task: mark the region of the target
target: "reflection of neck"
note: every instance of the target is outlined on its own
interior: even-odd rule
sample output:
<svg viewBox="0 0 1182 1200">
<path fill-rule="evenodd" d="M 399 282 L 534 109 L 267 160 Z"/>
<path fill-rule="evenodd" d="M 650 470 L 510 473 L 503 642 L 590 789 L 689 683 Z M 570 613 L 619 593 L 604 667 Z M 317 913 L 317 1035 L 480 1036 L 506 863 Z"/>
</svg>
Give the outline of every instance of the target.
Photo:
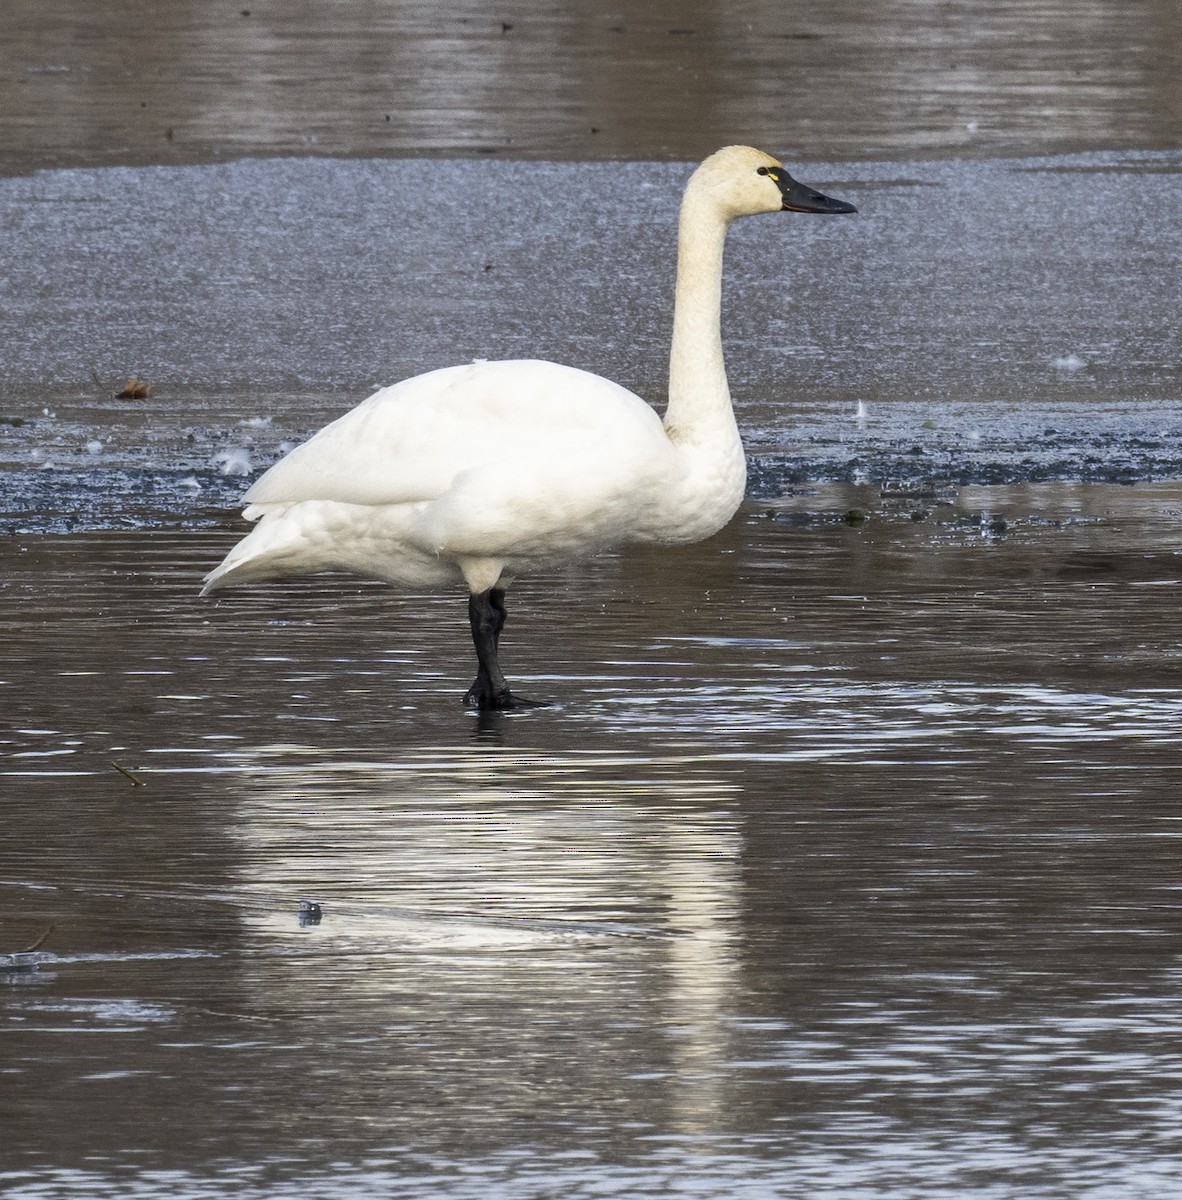
<svg viewBox="0 0 1182 1200">
<path fill-rule="evenodd" d="M 679 443 L 715 440 L 728 429 L 737 435 L 725 371 L 720 327 L 723 250 L 728 222 L 710 198 L 698 195 L 691 183 L 682 202 L 679 226 L 679 245 L 669 383 L 669 401 L 664 423 L 671 439 Z"/>
</svg>

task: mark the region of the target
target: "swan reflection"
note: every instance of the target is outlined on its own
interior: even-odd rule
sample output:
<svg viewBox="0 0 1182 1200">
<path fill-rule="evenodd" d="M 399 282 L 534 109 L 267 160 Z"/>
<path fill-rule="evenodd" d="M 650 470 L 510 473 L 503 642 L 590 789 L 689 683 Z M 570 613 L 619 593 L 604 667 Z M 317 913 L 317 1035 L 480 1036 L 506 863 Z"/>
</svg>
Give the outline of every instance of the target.
<svg viewBox="0 0 1182 1200">
<path fill-rule="evenodd" d="M 256 1006 L 314 1015 L 317 1034 L 341 1046 L 340 1088 L 378 1063 L 410 1095 L 428 1087 L 473 1104 L 472 1089 L 487 1091 L 509 1105 L 528 1107 L 576 1087 L 602 1099 L 647 1079 L 673 1128 L 695 1131 L 715 1126 L 723 1107 L 729 1019 L 735 1012 L 739 985 L 736 948 L 741 846 L 731 788 L 677 769 L 648 784 L 629 776 L 627 763 L 604 756 L 529 755 L 477 748 L 386 763 L 266 770 L 244 784 L 237 830 L 242 891 L 259 899 L 244 910 L 247 954 L 244 985 Z M 302 899 L 321 906 L 320 923 L 300 922 Z"/>
</svg>

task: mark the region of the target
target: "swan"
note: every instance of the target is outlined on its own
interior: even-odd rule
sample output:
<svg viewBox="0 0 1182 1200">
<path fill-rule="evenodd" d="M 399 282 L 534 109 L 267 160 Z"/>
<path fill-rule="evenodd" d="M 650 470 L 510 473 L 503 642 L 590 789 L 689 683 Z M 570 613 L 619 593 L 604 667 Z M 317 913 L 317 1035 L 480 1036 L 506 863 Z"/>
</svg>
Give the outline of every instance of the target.
<svg viewBox="0 0 1182 1200">
<path fill-rule="evenodd" d="M 730 521 L 745 493 L 746 463 L 725 374 L 720 325 L 722 265 L 725 234 L 733 218 L 767 212 L 854 213 L 853 204 L 830 198 L 795 180 L 780 161 L 752 147 L 728 146 L 705 159 L 688 179 L 681 205 L 667 408 L 663 421 L 643 399 L 606 378 L 545 360 L 481 361 L 428 372 L 384 388 L 295 448 L 263 474 L 244 495 L 244 517 L 257 524 L 205 578 L 202 595 L 230 586 L 319 571 L 345 571 L 412 588 L 466 585 L 478 673 L 464 700 L 481 710 L 503 710 L 532 704 L 512 691 L 499 665 L 498 644 L 506 618 L 505 587 L 517 575 L 628 543 L 691 543 L 712 535 Z"/>
</svg>

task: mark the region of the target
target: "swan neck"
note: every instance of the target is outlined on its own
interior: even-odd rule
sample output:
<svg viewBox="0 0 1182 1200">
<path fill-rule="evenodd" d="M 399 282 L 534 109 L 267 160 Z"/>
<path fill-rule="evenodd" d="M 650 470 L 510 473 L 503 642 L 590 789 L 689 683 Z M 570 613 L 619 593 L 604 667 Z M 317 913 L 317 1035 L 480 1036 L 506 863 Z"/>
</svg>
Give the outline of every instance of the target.
<svg viewBox="0 0 1182 1200">
<path fill-rule="evenodd" d="M 717 206 L 695 195 L 691 186 L 682 203 L 679 225 L 677 274 L 670 364 L 669 401 L 665 422 L 671 437 L 688 436 L 697 424 L 714 425 L 720 415 L 733 422 L 721 340 L 721 294 L 724 244 L 728 222 Z"/>
</svg>

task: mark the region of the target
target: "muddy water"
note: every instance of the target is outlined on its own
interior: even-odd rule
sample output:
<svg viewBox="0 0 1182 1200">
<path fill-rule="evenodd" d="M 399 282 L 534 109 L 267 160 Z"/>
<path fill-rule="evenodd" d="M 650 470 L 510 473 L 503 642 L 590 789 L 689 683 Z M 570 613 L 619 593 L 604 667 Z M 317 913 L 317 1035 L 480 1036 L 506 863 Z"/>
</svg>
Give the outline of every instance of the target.
<svg viewBox="0 0 1182 1200">
<path fill-rule="evenodd" d="M 469 669 L 461 602 L 320 579 L 211 603 L 194 599 L 194 578 L 229 542 L 221 531 L 14 537 L 0 542 L 5 580 L 3 950 L 19 950 L 53 927 L 32 969 L 0 971 L 0 1105 L 5 1195 L 488 1196 L 596 1195 L 1025 1196 L 1173 1195 L 1179 1185 L 1177 746 L 1182 727 L 1180 488 L 971 488 L 921 518 L 864 489 L 829 488 L 748 509 L 724 536 L 697 548 L 608 559 L 584 582 L 536 580 L 518 589 L 506 658 L 522 689 L 554 706 L 481 721 L 459 705 Z M 300 900 L 321 905 L 319 924 L 300 924 Z"/>
</svg>

